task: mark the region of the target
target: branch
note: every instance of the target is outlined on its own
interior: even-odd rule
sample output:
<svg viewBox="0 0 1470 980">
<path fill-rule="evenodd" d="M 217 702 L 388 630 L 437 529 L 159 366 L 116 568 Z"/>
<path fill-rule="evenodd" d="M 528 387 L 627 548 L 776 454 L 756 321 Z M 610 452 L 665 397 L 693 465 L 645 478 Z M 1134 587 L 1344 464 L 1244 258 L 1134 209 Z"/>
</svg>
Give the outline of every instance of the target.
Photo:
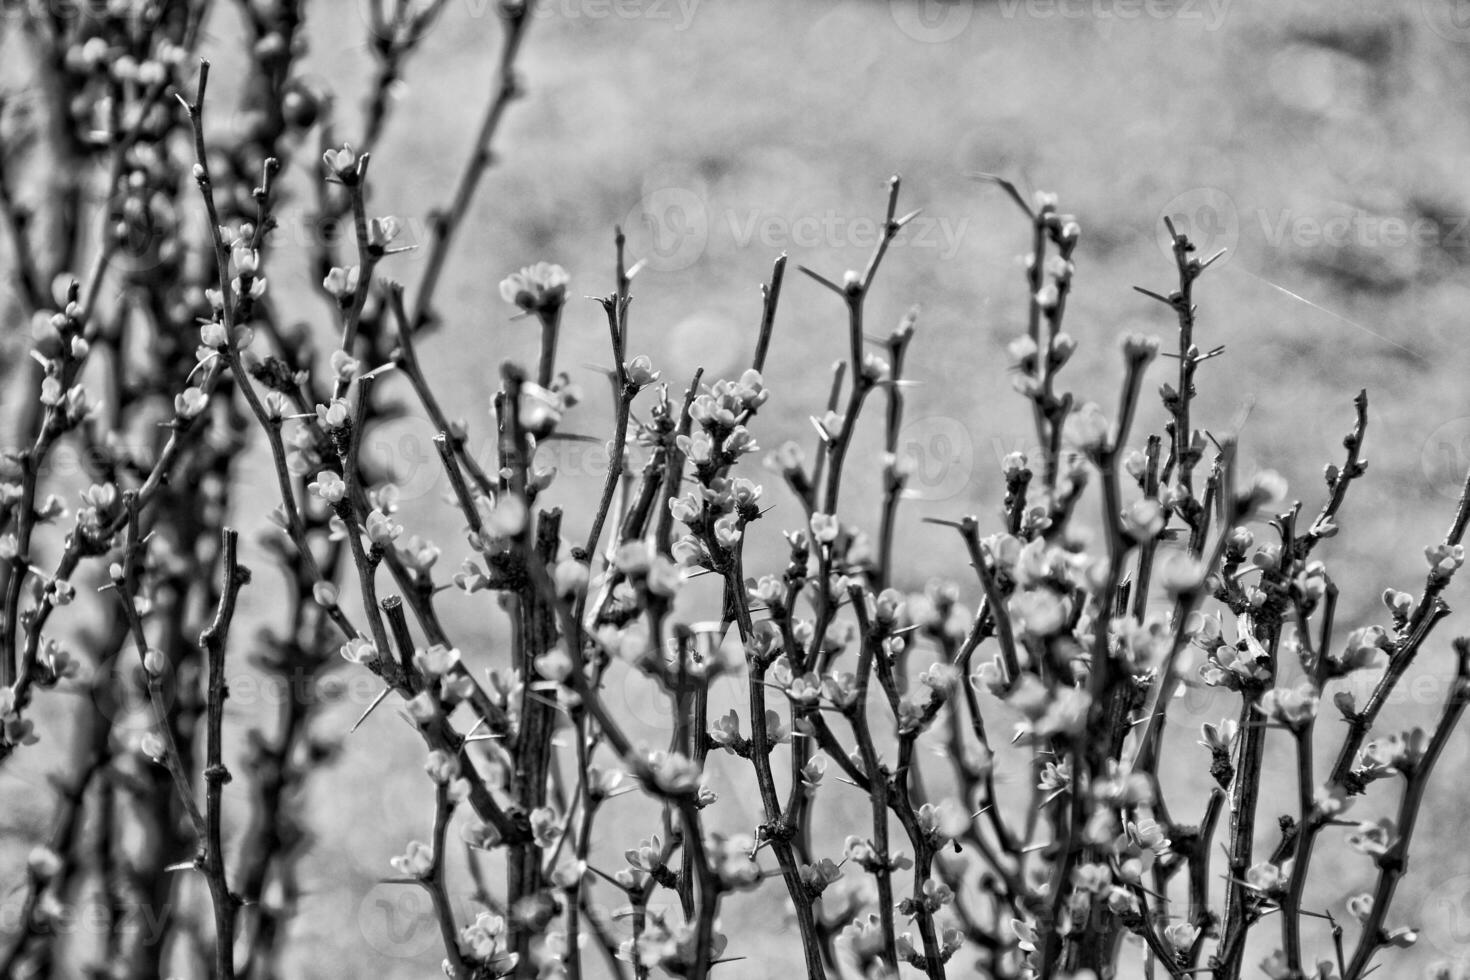
<svg viewBox="0 0 1470 980">
<path fill-rule="evenodd" d="M 234 956 L 235 920 L 240 901 L 228 888 L 225 870 L 222 829 L 222 789 L 231 778 L 223 760 L 223 730 L 224 704 L 228 694 L 225 672 L 225 650 L 240 591 L 252 578 L 249 569 L 238 563 L 238 531 L 225 527 L 222 532 L 225 579 L 213 622 L 200 634 L 199 643 L 206 653 L 208 668 L 206 755 L 204 775 L 206 790 L 205 818 L 206 828 L 202 854 L 197 861 L 209 885 L 215 920 L 215 976 L 227 980 L 234 978 Z"/>
</svg>

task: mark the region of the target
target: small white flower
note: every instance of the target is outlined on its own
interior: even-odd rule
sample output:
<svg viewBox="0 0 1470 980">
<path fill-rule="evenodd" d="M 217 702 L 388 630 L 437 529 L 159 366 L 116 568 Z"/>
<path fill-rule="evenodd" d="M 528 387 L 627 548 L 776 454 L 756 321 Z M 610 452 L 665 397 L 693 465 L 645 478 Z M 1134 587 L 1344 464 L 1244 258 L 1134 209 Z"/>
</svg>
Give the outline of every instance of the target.
<svg viewBox="0 0 1470 980">
<path fill-rule="evenodd" d="M 212 348 L 221 348 L 227 346 L 229 342 L 228 334 L 223 324 L 216 321 L 211 321 L 201 326 L 201 342 L 205 345 Z"/>
<path fill-rule="evenodd" d="M 329 179 L 335 179 L 344 183 L 355 182 L 357 176 L 358 158 L 349 144 L 345 144 L 339 149 L 329 149 L 323 153 L 323 161 L 329 173 Z"/>
<path fill-rule="evenodd" d="M 333 399 L 330 405 L 316 405 L 315 412 L 319 423 L 325 430 L 329 431 L 347 426 L 351 416 L 350 410 L 344 399 Z"/>
<path fill-rule="evenodd" d="M 180 418 L 191 419 L 202 413 L 209 403 L 209 395 L 199 388 L 190 386 L 175 398 L 175 412 Z"/>
<path fill-rule="evenodd" d="M 654 370 L 651 358 L 647 355 L 638 355 L 624 365 L 624 372 L 629 383 L 638 387 L 644 387 L 658 381 L 661 372 Z"/>
<path fill-rule="evenodd" d="M 563 305 L 570 278 L 565 269 L 558 265 L 540 262 L 509 275 L 500 284 L 500 291 L 503 299 L 527 312 L 545 312 L 554 311 Z"/>
<path fill-rule="evenodd" d="M 344 304 L 351 300 L 359 288 L 360 276 L 360 268 L 356 265 L 349 267 L 335 267 L 331 268 L 323 281 L 323 289 L 330 295 L 337 299 L 339 304 Z"/>
<path fill-rule="evenodd" d="M 429 845 L 413 839 L 407 846 L 405 853 L 389 859 L 391 866 L 402 875 L 419 878 L 423 878 L 430 874 L 434 866 L 433 852 Z"/>
<path fill-rule="evenodd" d="M 319 473 L 316 481 L 309 483 L 307 490 L 328 503 L 333 504 L 339 503 L 344 499 L 347 489 L 345 481 L 334 471 L 327 470 Z"/>
<path fill-rule="evenodd" d="M 346 641 L 340 649 L 342 657 L 350 662 L 361 664 L 365 664 L 375 661 L 379 655 L 376 646 L 370 641 L 361 637 L 355 637 Z"/>
</svg>

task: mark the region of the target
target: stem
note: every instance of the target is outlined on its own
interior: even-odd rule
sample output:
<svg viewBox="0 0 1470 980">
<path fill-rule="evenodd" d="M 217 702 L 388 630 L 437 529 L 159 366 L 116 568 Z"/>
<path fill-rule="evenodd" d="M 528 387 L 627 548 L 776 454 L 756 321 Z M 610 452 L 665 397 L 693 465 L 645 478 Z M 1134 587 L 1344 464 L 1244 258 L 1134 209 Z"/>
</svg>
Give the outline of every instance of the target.
<svg viewBox="0 0 1470 980">
<path fill-rule="evenodd" d="M 422 882 L 431 899 L 440 931 L 450 975 L 455 980 L 469 980 L 471 975 L 460 953 L 454 915 L 445 883 L 445 846 L 447 830 L 454 807 L 449 797 L 449 786 L 445 783 L 436 784 L 434 824 L 432 834 L 432 866 Z"/>
<path fill-rule="evenodd" d="M 1299 831 L 1298 842 L 1286 896 L 1281 903 L 1283 942 L 1289 969 L 1301 970 L 1300 906 L 1312 854 L 1309 837 Z M 1313 815 L 1315 786 L 1313 778 L 1312 735 L 1315 721 L 1308 721 L 1294 732 L 1297 756 L 1298 827 L 1304 830 Z"/>
<path fill-rule="evenodd" d="M 205 650 L 208 666 L 205 781 L 206 789 L 204 850 L 198 861 L 209 885 L 214 912 L 216 937 L 215 976 L 227 980 L 234 978 L 234 955 L 235 921 L 240 901 L 228 888 L 225 871 L 222 829 L 223 787 L 232 778 L 223 761 L 223 728 L 224 706 L 228 693 L 225 671 L 225 651 L 240 589 L 251 580 L 250 570 L 238 563 L 238 531 L 226 527 L 222 532 L 225 578 L 214 620 L 200 635 L 199 644 Z"/>
<path fill-rule="evenodd" d="M 433 298 L 456 232 L 465 218 L 483 174 L 493 161 L 492 144 L 507 107 L 522 92 L 515 70 L 515 61 L 532 17 L 532 3 L 511 1 L 497 4 L 504 32 L 493 84 L 493 94 L 477 133 L 470 158 L 462 172 L 449 206 L 434 215 L 432 235 L 424 272 L 417 291 L 412 322 L 414 330 L 421 329 L 431 319 Z"/>
<path fill-rule="evenodd" d="M 1226 951 L 1221 967 L 1223 976 L 1231 980 L 1239 977 L 1244 946 L 1244 941 L 1233 941 L 1237 935 L 1243 938 L 1250 921 L 1248 906 L 1253 894 L 1245 883 L 1245 875 L 1252 862 L 1256 812 L 1260 791 L 1260 773 L 1264 755 L 1267 728 L 1258 707 L 1263 690 L 1242 691 L 1242 703 L 1238 726 L 1239 749 L 1232 788 L 1229 838 L 1227 849 L 1229 860 L 1229 881 L 1226 894 L 1224 939 L 1222 945 Z M 1268 670 L 1275 675 L 1278 634 L 1272 629 L 1264 644 L 1269 655 Z"/>
<path fill-rule="evenodd" d="M 1359 980 L 1368 970 L 1372 957 L 1385 943 L 1383 925 L 1399 881 L 1407 870 L 1408 848 L 1428 787 L 1430 776 L 1470 699 L 1470 638 L 1461 637 L 1453 641 L 1457 667 L 1453 690 L 1423 756 L 1408 775 L 1398 811 L 1396 826 L 1397 839 L 1386 853 L 1378 857 L 1379 875 L 1373 895 L 1373 907 L 1363 927 L 1351 961 L 1343 974 L 1344 980 Z"/>
</svg>

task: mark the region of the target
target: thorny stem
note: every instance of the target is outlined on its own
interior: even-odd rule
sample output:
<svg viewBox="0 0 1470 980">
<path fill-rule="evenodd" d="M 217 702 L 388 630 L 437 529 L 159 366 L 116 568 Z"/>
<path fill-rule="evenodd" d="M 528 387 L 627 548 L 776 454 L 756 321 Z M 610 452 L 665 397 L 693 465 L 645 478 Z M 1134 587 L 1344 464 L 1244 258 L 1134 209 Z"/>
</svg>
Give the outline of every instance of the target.
<svg viewBox="0 0 1470 980">
<path fill-rule="evenodd" d="M 404 372 L 438 432 L 443 434 L 454 457 L 470 476 L 480 493 L 488 495 L 492 492 L 493 484 L 473 454 L 468 451 L 466 437 L 460 426 L 451 425 L 420 366 L 412 337 L 413 331 L 404 306 L 402 285 L 388 282 L 385 286 L 387 302 L 397 327 L 398 344 L 394 353 L 394 363 Z"/>
<path fill-rule="evenodd" d="M 198 805 L 184 760 L 175 740 L 163 688 L 165 664 L 157 670 L 148 669 L 150 647 L 137 606 L 139 564 L 146 542 L 140 535 L 136 497 L 125 496 L 124 506 L 128 519 L 120 576 L 114 576 L 113 586 L 117 592 L 138 656 L 148 678 L 148 691 L 155 724 L 163 749 L 160 760 L 168 769 L 197 840 L 203 843 L 207 838 L 208 830 L 204 815 Z"/>
<path fill-rule="evenodd" d="M 762 286 L 763 308 L 752 365 L 753 369 L 763 373 L 774 330 L 774 320 L 778 305 L 787 262 L 787 254 L 783 251 L 774 262 L 770 283 Z"/>
<path fill-rule="evenodd" d="M 1201 931 L 1200 939 L 1196 941 L 1187 958 L 1186 966 L 1192 970 L 1202 949 L 1205 929 L 1215 917 L 1209 906 L 1210 877 L 1209 872 L 1214 846 L 1214 839 L 1220 816 L 1224 812 L 1227 796 L 1224 790 L 1217 787 L 1212 790 L 1206 805 L 1205 814 L 1199 825 L 1192 852 L 1187 855 L 1189 907 L 1193 925 Z"/>
<path fill-rule="evenodd" d="M 878 379 L 868 375 L 863 352 L 864 338 L 863 329 L 865 300 L 872 286 L 879 266 L 891 242 L 907 223 L 917 216 L 917 211 L 901 217 L 897 216 L 897 203 L 901 180 L 896 174 L 888 180 L 889 192 L 883 231 L 862 273 L 849 273 L 841 286 L 804 267 L 802 271 L 843 298 L 848 312 L 849 359 L 848 368 L 852 376 L 852 385 L 841 429 L 838 433 L 829 433 L 827 453 L 830 457 L 826 494 L 823 499 L 823 512 L 835 516 L 842 477 L 843 464 L 865 396 Z"/>
<path fill-rule="evenodd" d="M 368 170 L 371 157 L 369 153 L 364 153 L 356 160 L 355 175 L 348 187 L 358 258 L 358 276 L 355 288 L 350 297 L 338 297 L 342 320 L 340 351 L 349 356 L 353 356 L 366 302 L 371 290 L 374 270 L 383 252 L 370 244 L 368 219 L 366 213 L 366 190 Z M 345 397 L 350 379 L 344 375 L 335 382 L 333 398 Z"/>
<path fill-rule="evenodd" d="M 1192 476 L 1196 459 L 1192 443 L 1193 435 L 1190 412 L 1194 392 L 1193 377 L 1197 363 L 1198 354 L 1193 342 L 1193 334 L 1195 311 L 1192 298 L 1193 284 L 1197 275 L 1190 261 L 1191 243 L 1174 229 L 1170 218 L 1166 218 L 1172 242 L 1172 249 L 1179 272 L 1179 291 L 1172 297 L 1179 321 L 1179 358 L 1178 407 L 1174 414 L 1174 447 L 1172 463 L 1177 469 L 1177 481 L 1187 494 L 1193 497 Z M 1168 480 L 1171 467 L 1166 464 L 1164 479 Z"/>
<path fill-rule="evenodd" d="M 1287 887 L 1287 894 L 1281 903 L 1282 931 L 1283 944 L 1289 969 L 1301 970 L 1300 904 L 1312 852 L 1299 847 Z M 1313 815 L 1315 785 L 1313 779 L 1312 739 L 1314 722 L 1310 719 L 1293 732 L 1297 756 L 1297 803 L 1299 827 L 1304 827 Z"/>
<path fill-rule="evenodd" d="M 136 608 L 139 558 L 145 542 L 139 535 L 137 496 L 130 494 L 125 504 L 128 514 L 127 536 L 121 573 L 113 579 L 145 673 L 158 736 L 163 749 L 161 760 L 168 769 L 199 843 L 195 864 L 205 878 L 210 893 L 215 923 L 214 975 L 229 980 L 234 977 L 234 937 L 239 898 L 228 889 L 224 864 L 222 825 L 222 790 L 230 775 L 223 763 L 222 733 L 224 706 L 227 690 L 224 672 L 225 646 L 239 591 L 250 579 L 249 571 L 237 562 L 237 532 L 227 528 L 223 532 L 226 579 L 213 622 L 200 634 L 200 645 L 206 649 L 209 670 L 205 772 L 206 800 L 204 811 L 200 809 L 180 751 L 175 740 L 163 688 L 165 664 L 153 664 L 142 620 Z"/>
<path fill-rule="evenodd" d="M 1378 879 L 1373 892 L 1373 905 L 1362 927 L 1359 940 L 1347 969 L 1343 971 L 1343 980 L 1359 980 L 1365 973 L 1374 954 L 1389 941 L 1382 928 L 1399 881 L 1407 871 L 1409 845 L 1429 784 L 1430 777 L 1470 698 L 1470 638 L 1460 637 L 1453 642 L 1457 665 L 1452 690 L 1424 753 L 1404 776 L 1405 784 L 1397 814 L 1394 839 L 1386 852 L 1377 857 Z"/>
<path fill-rule="evenodd" d="M 362 527 L 352 503 L 361 487 L 358 454 L 362 432 L 366 424 L 365 412 L 373 379 L 369 375 L 358 379 L 356 410 L 348 422 L 346 431 L 335 434 L 343 459 L 343 478 L 347 488 L 345 499 L 337 505 L 338 515 L 347 526 L 347 538 L 357 571 L 364 612 L 368 622 L 371 637 L 381 657 L 389 656 L 392 648 L 380 613 L 375 581 L 377 568 L 381 558 L 376 553 L 370 557 L 362 542 Z"/>
<path fill-rule="evenodd" d="M 892 864 L 888 838 L 889 774 L 880 760 L 871 733 L 866 714 L 868 686 L 874 670 L 874 659 L 884 655 L 866 622 L 866 610 L 859 586 L 853 586 L 854 609 L 859 617 L 862 639 L 856 675 L 856 686 L 852 709 L 847 713 L 862 760 L 862 770 L 868 781 L 868 793 L 871 804 L 874 854 L 872 867 L 867 869 L 875 876 L 878 892 L 878 912 L 882 937 L 882 959 L 893 970 L 898 966 L 892 883 Z"/>
<path fill-rule="evenodd" d="M 765 702 L 765 665 L 756 654 L 751 660 L 748 688 L 752 735 L 751 757 L 762 802 L 764 821 L 759 836 L 771 845 L 796 912 L 808 976 L 812 980 L 821 980 L 824 974 L 811 899 L 800 876 L 791 839 L 794 829 L 790 812 L 784 817 L 770 762 L 770 754 L 774 747 L 767 725 Z M 743 644 L 751 643 L 749 599 L 737 565 L 728 571 L 727 594 L 735 604 L 735 618 Z"/>
<path fill-rule="evenodd" d="M 1449 582 L 1450 575 L 1432 568 L 1413 616 L 1400 635 L 1390 655 L 1387 668 L 1364 706 L 1349 722 L 1349 730 L 1328 779 L 1329 785 L 1345 785 L 1354 761 L 1377 717 L 1434 627 L 1448 612 L 1448 608 L 1439 597 Z M 1444 538 L 1444 544 L 1449 547 L 1460 544 L 1470 521 L 1470 472 L 1467 476 L 1451 525 Z"/>
<path fill-rule="evenodd" d="M 576 836 L 575 851 L 576 867 L 586 867 L 590 850 L 594 816 L 601 801 L 591 792 L 589 781 L 591 765 L 585 712 L 575 713 L 574 724 L 577 739 L 574 747 L 581 776 L 578 782 L 578 794 L 582 807 L 580 826 Z M 567 891 L 567 940 L 563 963 L 569 980 L 581 980 L 580 933 L 582 908 L 586 886 L 586 875 L 578 874 L 574 883 Z"/>
<path fill-rule="evenodd" d="M 904 358 L 913 335 L 918 311 L 912 308 L 888 339 L 890 377 L 887 387 L 887 411 L 885 421 L 884 495 L 880 520 L 878 568 L 874 588 L 880 592 L 889 586 L 892 574 L 894 537 L 896 533 L 898 511 L 906 483 L 906 474 L 898 457 L 904 406 L 902 390 L 902 374 Z"/>
<path fill-rule="evenodd" d="M 589 563 L 593 560 L 600 542 L 604 526 L 625 467 L 627 435 L 630 422 L 632 402 L 640 390 L 629 382 L 624 357 L 623 331 L 626 323 L 627 300 L 615 295 L 602 301 L 607 316 L 614 360 L 613 377 L 614 396 L 616 400 L 614 426 L 609 463 L 602 490 L 584 548 L 586 559 Z"/>
<path fill-rule="evenodd" d="M 376 144 L 385 124 L 395 85 L 400 81 L 403 61 L 416 47 L 447 4 L 447 0 L 432 0 L 424 6 L 393 0 L 395 11 L 392 23 L 384 20 L 379 0 L 368 0 L 367 7 L 373 41 L 369 46 L 378 62 L 378 69 L 367 104 L 363 148 L 370 149 Z"/>
<path fill-rule="evenodd" d="M 200 635 L 199 644 L 206 652 L 208 671 L 205 785 L 206 789 L 204 850 L 199 863 L 209 885 L 215 916 L 215 975 L 226 980 L 234 977 L 234 955 L 235 921 L 240 900 L 228 889 L 225 874 L 222 826 L 223 805 L 222 801 L 223 787 L 231 778 L 223 760 L 223 720 L 228 689 L 225 673 L 225 648 L 235 613 L 239 590 L 251 580 L 250 570 L 238 562 L 238 531 L 226 527 L 223 531 L 223 562 L 225 579 L 214 619 Z"/>
<path fill-rule="evenodd" d="M 1157 774 L 1163 731 L 1168 717 L 1167 712 L 1181 681 L 1177 668 L 1177 661 L 1189 644 L 1188 615 L 1199 596 L 1192 594 L 1181 594 L 1176 600 L 1170 619 L 1174 641 L 1160 668 L 1151 698 L 1151 707 L 1137 751 L 1135 765 L 1141 772 Z M 1238 509 L 1231 509 L 1229 520 L 1222 526 L 1214 548 L 1203 564 L 1207 576 L 1219 568 L 1230 530 L 1242 514 Z M 1221 453 L 1217 464 L 1223 494 L 1234 500 L 1233 479 L 1224 475 L 1232 472 L 1235 447 L 1233 440 L 1222 440 Z"/>
<path fill-rule="evenodd" d="M 1267 728 L 1259 707 L 1264 690 L 1257 686 L 1242 692 L 1237 738 L 1239 747 L 1235 761 L 1235 777 L 1231 790 L 1231 808 L 1227 849 L 1229 881 L 1226 892 L 1221 971 L 1226 978 L 1237 978 L 1240 973 L 1244 944 L 1234 940 L 1237 935 L 1243 938 L 1251 920 L 1250 906 L 1256 895 L 1246 883 L 1246 873 L 1252 862 L 1254 843 L 1256 811 L 1261 789 L 1259 776 L 1264 757 Z M 1276 670 L 1279 630 L 1262 624 L 1255 628 L 1267 655 L 1266 670 L 1273 676 Z"/>
<path fill-rule="evenodd" d="M 1019 656 L 1011 622 L 1005 608 L 1002 596 L 980 542 L 978 534 L 978 520 L 971 516 L 963 519 L 958 527 L 967 548 L 972 566 L 979 577 L 986 600 L 986 607 L 992 616 L 1006 674 L 1004 681 L 1007 688 L 1019 681 L 1021 673 Z"/>
<path fill-rule="evenodd" d="M 533 19 L 531 0 L 500 0 L 498 7 L 503 29 L 502 44 L 494 78 L 494 91 L 478 130 L 470 158 L 466 163 L 449 204 L 433 216 L 432 236 L 423 275 L 419 283 L 411 322 L 415 330 L 422 329 L 432 316 L 433 297 L 448 257 L 455 234 L 466 217 L 481 178 L 493 161 L 492 145 L 508 105 L 522 92 L 515 70 L 515 61 L 530 23 Z"/>
<path fill-rule="evenodd" d="M 67 291 L 69 301 L 79 304 L 76 313 L 67 312 L 65 329 L 61 332 L 62 350 L 56 365 L 63 395 L 57 403 L 47 405 L 31 448 L 16 455 L 21 471 L 21 494 L 15 504 L 16 546 L 13 556 L 0 569 L 0 585 L 4 592 L 4 605 L 0 615 L 0 688 L 13 686 L 16 704 L 24 705 L 32 664 L 23 661 L 18 668 L 14 659 L 20 632 L 20 599 L 31 559 L 31 541 L 37 522 L 36 502 L 43 465 L 63 434 L 83 421 L 70 408 L 70 391 L 80 378 L 87 359 L 86 354 L 76 355 L 70 341 L 74 337 L 85 339 L 95 331 L 88 329 L 90 310 L 117 248 L 117 239 L 105 233 L 103 246 L 98 250 L 83 288 L 74 280 Z M 114 170 L 122 165 L 120 157 L 114 161 Z M 109 179 L 116 184 L 116 172 Z"/>
<path fill-rule="evenodd" d="M 445 862 L 447 829 L 454 809 L 449 793 L 449 783 L 438 783 L 435 788 L 435 809 L 431 843 L 432 863 L 428 873 L 421 878 L 422 884 L 430 896 L 439 928 L 450 975 L 455 980 L 469 980 L 471 974 L 461 956 L 453 909 L 445 883 Z"/>
<path fill-rule="evenodd" d="M 1300 925 L 1301 905 L 1317 835 L 1324 825 L 1323 816 L 1317 809 L 1314 794 L 1312 739 L 1315 723 L 1313 718 L 1296 730 L 1298 815 L 1294 841 L 1284 841 L 1273 857 L 1273 863 L 1281 863 L 1289 846 L 1293 856 L 1292 871 L 1281 906 L 1284 950 L 1289 968 L 1300 971 L 1302 960 Z M 1329 496 L 1319 514 L 1305 533 L 1296 539 L 1300 558 L 1304 559 L 1318 540 L 1331 535 L 1334 521 L 1345 500 L 1348 486 L 1367 469 L 1360 456 L 1367 425 L 1367 392 L 1363 389 L 1355 399 L 1356 419 L 1354 428 L 1343 440 L 1348 455 L 1342 470 L 1334 472 L 1330 468 L 1328 478 Z M 1321 632 L 1322 641 L 1313 658 L 1313 683 L 1320 695 L 1328 653 L 1337 588 L 1330 585 L 1324 599 Z M 1299 616 L 1304 643 L 1310 646 L 1310 635 L 1304 616 Z"/>
</svg>

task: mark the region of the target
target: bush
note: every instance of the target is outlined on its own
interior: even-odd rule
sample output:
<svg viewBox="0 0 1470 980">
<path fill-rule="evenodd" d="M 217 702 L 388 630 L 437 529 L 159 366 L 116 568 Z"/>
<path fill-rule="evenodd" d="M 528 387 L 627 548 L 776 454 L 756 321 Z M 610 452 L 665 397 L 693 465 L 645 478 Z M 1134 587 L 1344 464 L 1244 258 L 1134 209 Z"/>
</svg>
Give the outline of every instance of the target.
<svg viewBox="0 0 1470 980">
<path fill-rule="evenodd" d="M 155 977 L 185 962 L 216 977 L 276 976 L 302 906 L 299 865 L 312 846 L 306 795 L 342 747 L 322 732 L 314 686 L 340 674 L 368 678 L 423 740 L 425 834 L 392 859 L 390 884 L 429 896 L 449 977 L 734 974 L 760 935 L 722 932 L 721 908 L 739 892 L 780 896 L 795 927 L 789 955 L 810 976 L 1136 976 L 1241 976 L 1250 932 L 1279 932 L 1260 967 L 1270 978 L 1361 978 L 1416 934 L 1392 908 L 1435 766 L 1470 696 L 1470 639 L 1454 639 L 1455 678 L 1437 717 L 1402 734 L 1376 729 L 1379 714 L 1444 617 L 1470 511 L 1467 487 L 1417 595 L 1387 589 L 1388 626 L 1337 629 L 1338 585 L 1319 556 L 1365 466 L 1368 394 L 1359 392 L 1342 455 L 1306 506 L 1272 473 L 1237 479 L 1233 438 L 1200 426 L 1192 413 L 1197 372 L 1225 351 L 1196 337 L 1195 286 L 1213 263 L 1170 224 L 1174 284 L 1142 293 L 1177 316 L 1159 435 L 1132 431 L 1158 338 L 1123 336 L 1121 389 L 1111 418 L 1061 387 L 1076 341 L 1062 328 L 1081 228 L 1045 193 L 1029 200 L 994 176 L 1029 225 L 1027 328 L 1010 346 L 1016 391 L 1032 406 L 1038 452 L 1007 456 L 998 518 L 943 521 L 975 579 L 903 592 L 901 580 L 936 567 L 895 531 L 913 465 L 899 445 L 916 313 L 876 338 L 865 315 L 888 246 L 909 221 L 892 178 L 878 243 L 864 269 L 833 278 L 801 267 L 846 319 L 849 341 L 825 392 L 770 393 L 761 377 L 788 284 L 784 254 L 765 285 L 749 370 L 734 379 L 668 379 L 629 343 L 634 264 L 618 231 L 605 297 L 613 417 L 592 421 L 611 458 L 597 494 L 567 503 L 588 534 L 569 539 L 542 450 L 565 439 L 578 392 L 557 354 L 570 276 L 545 261 L 506 276 L 500 295 L 541 332 L 537 365 L 502 364 L 492 401 L 496 462 L 484 467 L 415 352 L 437 327 L 436 289 L 519 84 L 514 65 L 532 15 L 518 0 L 504 0 L 497 83 L 449 204 L 429 217 L 424 275 L 412 291 L 384 277 L 401 223 L 369 212 L 370 162 L 389 115 L 388 91 L 444 6 L 372 8 L 371 50 L 378 68 L 358 149 L 337 140 L 332 100 L 297 77 L 299 7 L 247 6 L 240 141 L 215 141 L 209 63 L 197 61 L 208 5 L 115 3 L 72 18 L 29 8 L 20 22 L 37 47 L 71 233 L 48 245 L 7 161 L 0 184 L 10 275 L 30 325 L 32 360 L 13 366 L 19 437 L 0 469 L 0 766 L 41 753 L 55 774 L 49 838 L 31 849 L 0 958 L 5 976 L 45 976 L 83 964 L 90 976 Z M 411 411 L 426 416 L 470 558 L 446 577 L 435 544 L 405 529 L 394 485 L 361 456 L 364 432 Z M 311 263 L 335 322 L 297 329 L 268 286 L 286 161 L 312 138 L 322 147 Z M 802 509 L 777 567 L 746 566 L 770 498 L 752 479 L 759 421 L 776 408 L 813 412 L 814 450 L 786 443 L 764 457 Z M 1347 901 L 1348 927 L 1303 899 L 1320 848 L 1366 864 L 1374 885 Z M 292 695 L 249 732 L 224 717 L 243 645 Z M 1170 704 L 1200 686 L 1229 693 L 1237 716 L 1203 728 L 1203 753 L 1165 737 Z M 844 485 L 859 424 L 883 433 L 876 521 L 859 520 Z M 605 693 L 628 670 L 668 708 L 663 747 L 644 745 Z M 249 556 L 278 565 L 288 586 L 249 641 L 234 635 Z M 705 774 L 712 752 L 738 759 L 761 821 L 734 830 Z M 441 616 L 443 590 L 458 589 L 505 622 L 491 643 L 456 641 Z M 252 500 L 237 461 L 263 440 L 278 501 Z M 1270 740 L 1294 753 L 1296 778 L 1275 803 L 1263 763 Z M 81 902 L 100 896 L 101 922 L 84 936 L 64 926 Z M 1391 820 L 1344 815 L 1366 793 L 1397 802 Z M 230 522 L 257 521 L 269 508 L 274 527 L 252 553 Z M 868 829 L 839 841 L 832 816 L 855 812 Z M 418 403 L 410 410 L 382 393 L 400 375 Z M 81 486 L 55 466 L 66 447 L 82 462 Z M 719 677 L 737 679 L 739 705 L 714 690 Z M 1317 724 L 1327 694 L 1344 728 Z M 120 723 L 135 713 L 150 719 L 141 739 Z M 1190 800 L 1196 765 L 1214 785 Z M 1361 703 L 1342 683 L 1369 677 Z"/>
</svg>

